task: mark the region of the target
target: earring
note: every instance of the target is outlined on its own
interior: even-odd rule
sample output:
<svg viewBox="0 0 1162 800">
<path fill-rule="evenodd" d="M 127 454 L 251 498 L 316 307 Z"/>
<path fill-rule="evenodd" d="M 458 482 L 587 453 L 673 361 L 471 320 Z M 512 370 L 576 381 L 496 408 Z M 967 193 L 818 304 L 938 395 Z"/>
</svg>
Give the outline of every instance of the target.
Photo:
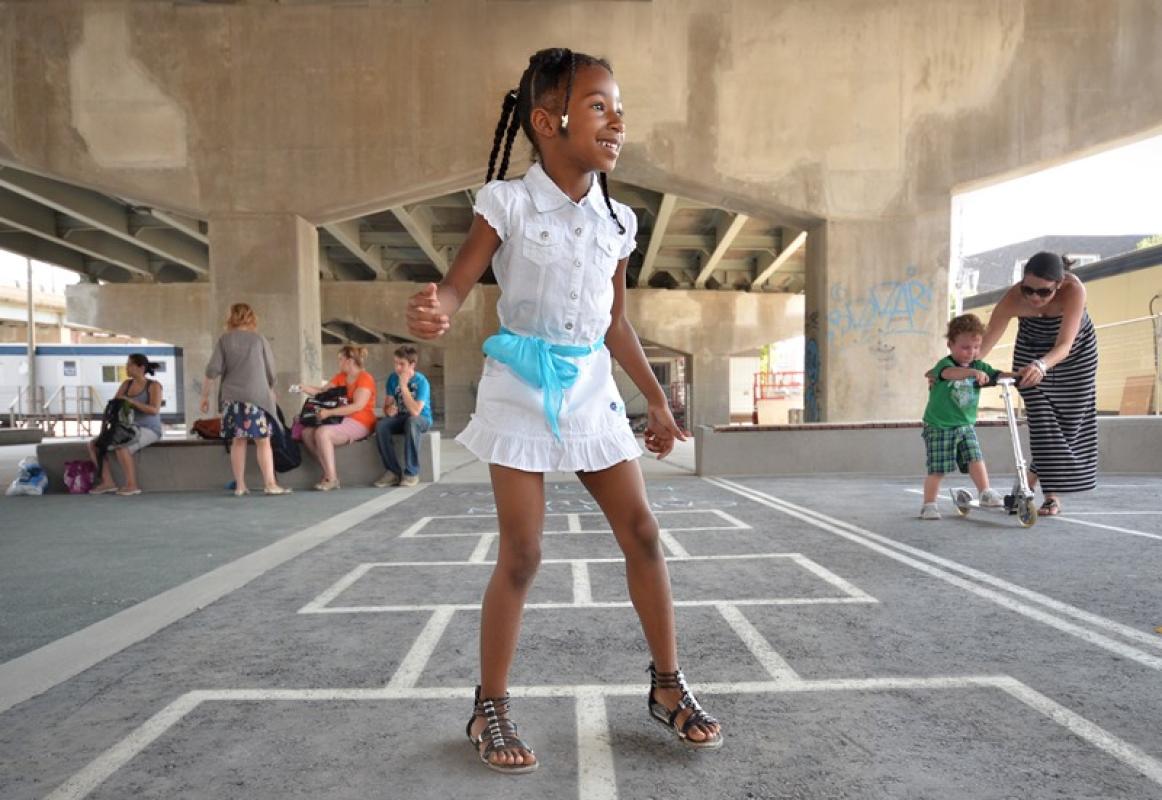
<svg viewBox="0 0 1162 800">
<path fill-rule="evenodd" d="M 567 128 L 569 120 L 569 116 L 569 114 L 562 115 L 561 120 L 560 128 L 563 130 Z"/>
</svg>

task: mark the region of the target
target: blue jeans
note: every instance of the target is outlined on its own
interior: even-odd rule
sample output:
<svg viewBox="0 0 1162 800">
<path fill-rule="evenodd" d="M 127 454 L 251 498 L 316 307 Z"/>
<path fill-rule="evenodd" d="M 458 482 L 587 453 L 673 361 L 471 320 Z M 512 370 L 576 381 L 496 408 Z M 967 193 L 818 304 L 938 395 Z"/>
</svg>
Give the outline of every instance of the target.
<svg viewBox="0 0 1162 800">
<path fill-rule="evenodd" d="M 396 474 L 412 476 L 418 475 L 420 470 L 419 457 L 419 447 L 422 434 L 430 428 L 431 424 L 423 415 L 415 416 L 403 412 L 391 417 L 385 417 L 378 420 L 375 427 L 375 437 L 381 458 L 387 470 Z M 405 469 L 401 471 L 392 441 L 392 435 L 402 433 L 405 437 Z"/>
</svg>

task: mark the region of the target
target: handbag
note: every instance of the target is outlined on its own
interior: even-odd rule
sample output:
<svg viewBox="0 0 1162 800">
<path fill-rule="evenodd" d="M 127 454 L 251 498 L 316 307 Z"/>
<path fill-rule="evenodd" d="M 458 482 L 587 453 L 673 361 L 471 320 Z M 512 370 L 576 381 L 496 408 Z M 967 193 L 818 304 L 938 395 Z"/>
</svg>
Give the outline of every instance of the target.
<svg viewBox="0 0 1162 800">
<path fill-rule="evenodd" d="M 197 419 L 191 428 L 191 432 L 200 438 L 205 439 L 216 440 L 221 438 L 222 421 L 221 417 Z"/>
<path fill-rule="evenodd" d="M 346 404 L 347 400 L 346 393 L 346 387 L 338 386 L 324 390 L 305 400 L 299 416 L 302 425 L 306 427 L 317 427 L 324 424 L 338 424 L 342 422 L 342 417 L 333 417 L 321 421 L 318 415 L 319 410 L 325 408 L 332 409 Z"/>
</svg>

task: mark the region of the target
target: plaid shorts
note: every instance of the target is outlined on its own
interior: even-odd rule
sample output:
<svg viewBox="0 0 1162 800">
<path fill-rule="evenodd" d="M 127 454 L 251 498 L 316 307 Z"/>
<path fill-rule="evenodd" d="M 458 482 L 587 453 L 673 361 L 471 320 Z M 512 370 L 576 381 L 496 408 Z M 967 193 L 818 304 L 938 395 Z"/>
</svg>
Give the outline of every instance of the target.
<svg viewBox="0 0 1162 800">
<path fill-rule="evenodd" d="M 967 473 L 970 461 L 983 461 L 983 455 L 974 429 L 971 425 L 947 429 L 925 426 L 922 436 L 926 444 L 928 474 L 946 474 L 958 469 L 962 473 Z"/>
</svg>

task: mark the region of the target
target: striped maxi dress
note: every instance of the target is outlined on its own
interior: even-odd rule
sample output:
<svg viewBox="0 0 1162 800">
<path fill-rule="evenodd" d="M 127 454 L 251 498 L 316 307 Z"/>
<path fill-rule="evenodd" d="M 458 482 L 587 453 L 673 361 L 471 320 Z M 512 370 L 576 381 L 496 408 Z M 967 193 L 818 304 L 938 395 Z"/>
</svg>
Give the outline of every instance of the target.
<svg viewBox="0 0 1162 800">
<path fill-rule="evenodd" d="M 1091 318 L 1084 312 L 1078 332 L 1068 356 L 1049 371 L 1039 385 L 1026 389 L 1018 388 L 1025 403 L 1028 419 L 1032 460 L 1030 468 L 1038 477 L 1044 492 L 1063 493 L 1086 491 L 1095 488 L 1098 459 L 1096 404 L 1097 337 Z M 1062 317 L 1021 317 L 1016 338 L 1012 369 L 1016 373 L 1034 359 L 1041 357 L 1055 346 Z"/>
</svg>

